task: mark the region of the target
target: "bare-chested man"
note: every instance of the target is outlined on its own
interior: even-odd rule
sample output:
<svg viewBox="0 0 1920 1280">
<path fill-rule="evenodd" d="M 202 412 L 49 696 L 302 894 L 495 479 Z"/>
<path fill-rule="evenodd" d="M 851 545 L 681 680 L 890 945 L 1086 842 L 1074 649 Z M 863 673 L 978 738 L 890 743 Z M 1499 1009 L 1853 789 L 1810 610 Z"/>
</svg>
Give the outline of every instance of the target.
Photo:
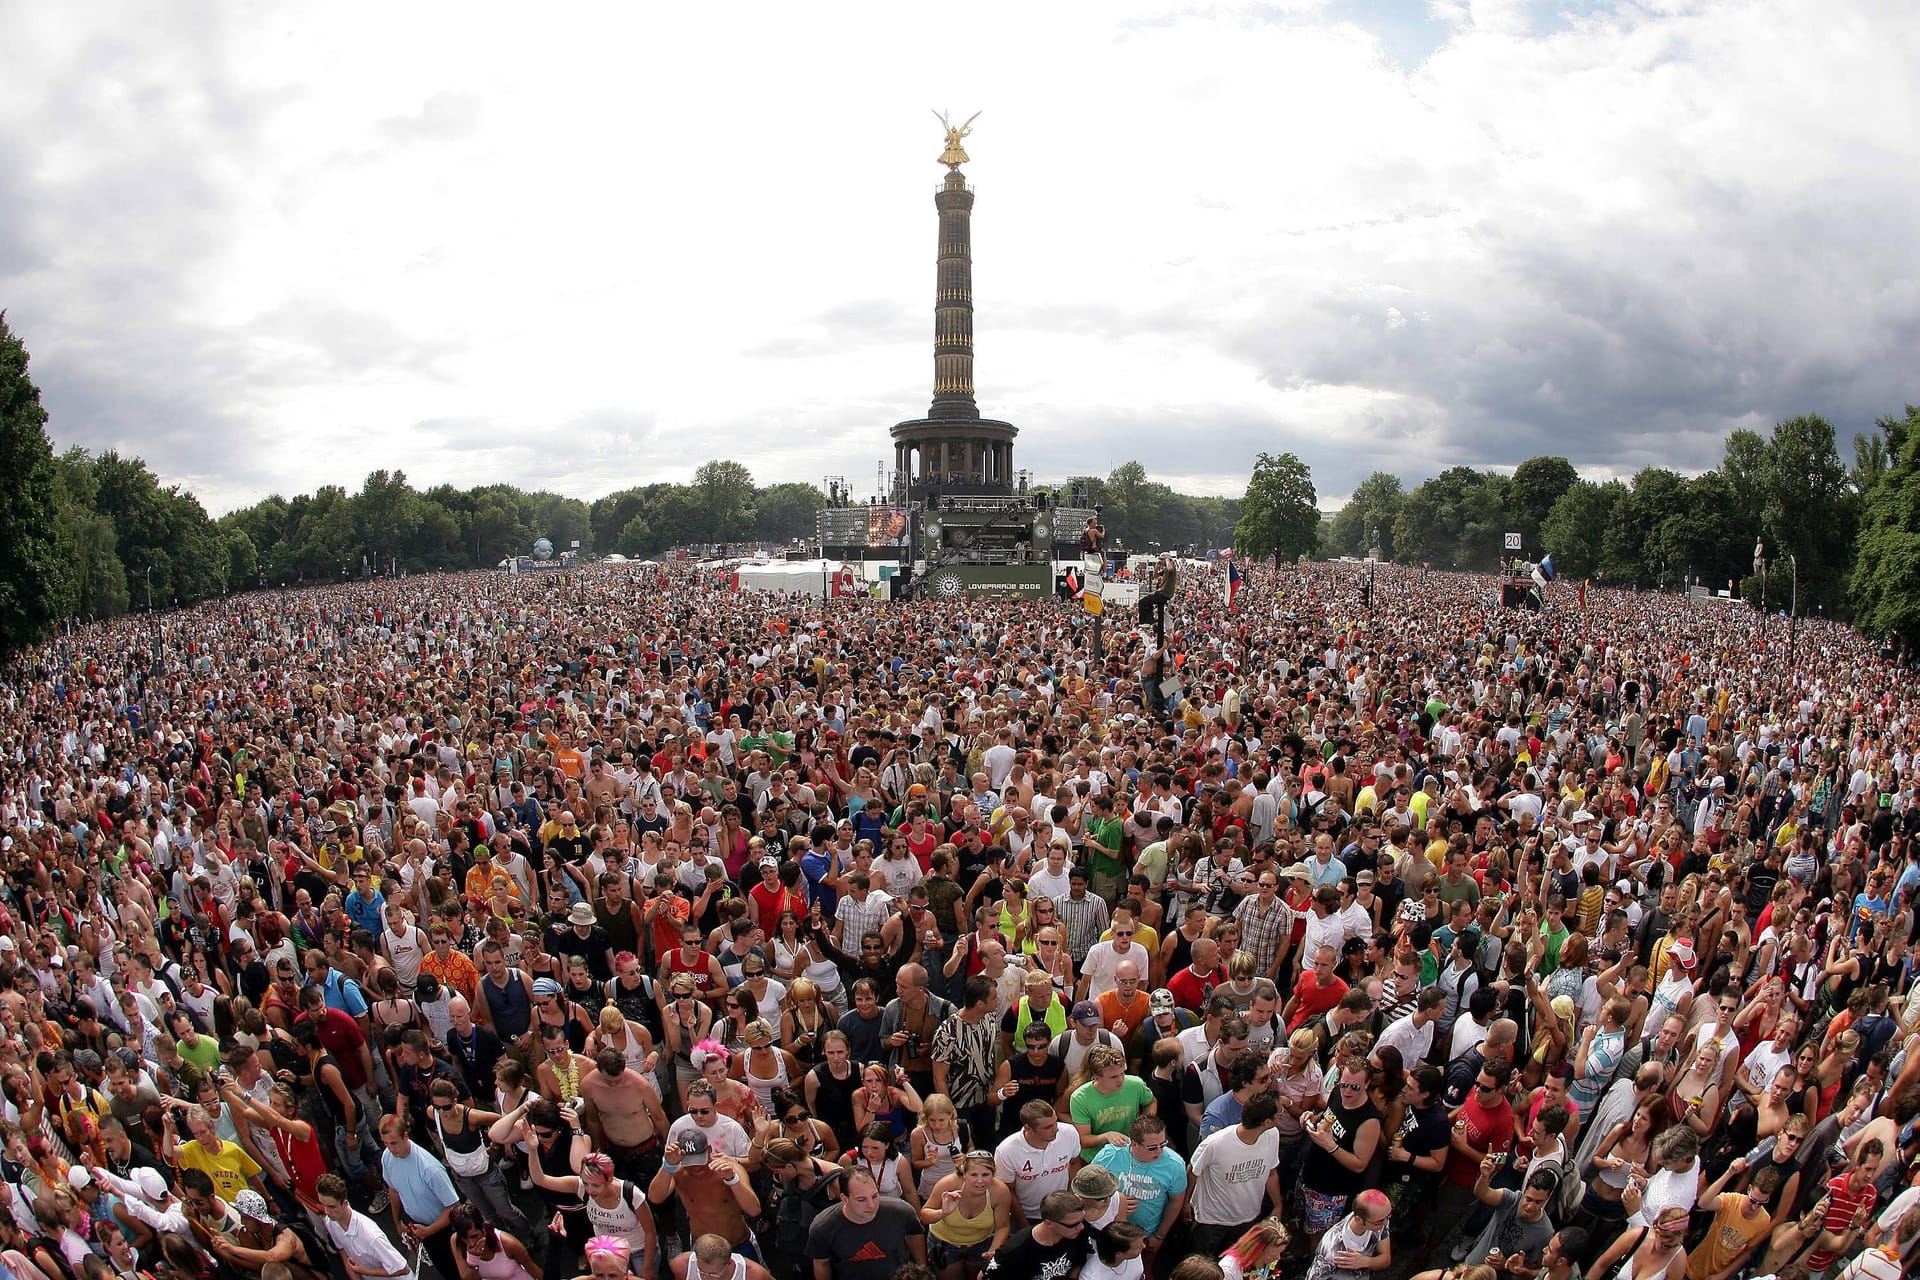
<svg viewBox="0 0 1920 1280">
<path fill-rule="evenodd" d="M 612 1158 L 616 1175 L 645 1187 L 660 1167 L 660 1142 L 669 1125 L 654 1078 L 630 1068 L 619 1048 L 602 1048 L 595 1059 L 595 1069 L 583 1075 L 580 1086 L 582 1098 L 593 1105 L 587 1120 L 598 1149 Z"/>
</svg>

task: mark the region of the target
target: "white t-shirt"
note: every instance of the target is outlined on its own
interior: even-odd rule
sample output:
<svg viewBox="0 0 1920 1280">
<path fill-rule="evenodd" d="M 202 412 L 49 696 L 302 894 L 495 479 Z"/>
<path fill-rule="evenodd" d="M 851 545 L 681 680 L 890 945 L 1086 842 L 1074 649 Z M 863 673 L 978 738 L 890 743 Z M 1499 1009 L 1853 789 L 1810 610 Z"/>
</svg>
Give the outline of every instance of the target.
<svg viewBox="0 0 1920 1280">
<path fill-rule="evenodd" d="M 1079 1157 L 1081 1148 L 1077 1130 L 1062 1123 L 1051 1143 L 1044 1148 L 1033 1147 L 1023 1128 L 1000 1143 L 995 1154 L 996 1176 L 1011 1187 L 1018 1198 L 1023 1213 L 1029 1221 L 1039 1221 L 1043 1196 L 1053 1191 L 1068 1189 L 1070 1165 Z"/>
<path fill-rule="evenodd" d="M 1251 1145 L 1241 1140 L 1239 1124 L 1212 1134 L 1201 1142 L 1191 1162 L 1192 1181 L 1191 1194 L 1196 1221 L 1207 1225 L 1234 1226 L 1252 1221 L 1259 1214 L 1267 1176 L 1276 1167 L 1280 1137 L 1272 1127 L 1262 1131 Z"/>
<path fill-rule="evenodd" d="M 745 1131 L 737 1121 L 726 1115 L 715 1115 L 713 1125 L 699 1130 L 707 1139 L 710 1150 L 738 1159 L 745 1159 L 750 1151 L 750 1141 Z M 668 1144 L 678 1143 L 682 1135 L 698 1127 L 696 1118 L 690 1115 L 681 1115 L 669 1128 L 667 1140 Z"/>
<path fill-rule="evenodd" d="M 1087 1000 L 1097 1001 L 1101 995 L 1117 989 L 1116 975 L 1118 964 L 1125 960 L 1131 960 L 1139 967 L 1142 978 L 1146 976 L 1150 961 L 1146 949 L 1136 943 L 1130 944 L 1124 956 L 1116 952 L 1114 939 L 1095 943 L 1090 949 L 1081 967 L 1082 976 L 1088 983 Z"/>
<path fill-rule="evenodd" d="M 1749 1053 L 1744 1061 L 1744 1065 L 1750 1079 L 1762 1091 L 1766 1090 L 1781 1067 L 1792 1061 L 1792 1049 L 1777 1049 L 1771 1037 Z"/>
<path fill-rule="evenodd" d="M 1090 1255 L 1080 1270 L 1080 1280 L 1141 1280 L 1143 1272 L 1143 1258 L 1139 1254 L 1111 1267 L 1101 1260 L 1096 1252 Z"/>
<path fill-rule="evenodd" d="M 1043 862 L 1039 869 L 1031 873 L 1028 880 L 1030 895 L 1047 897 L 1050 901 L 1057 901 L 1061 898 L 1067 896 L 1071 888 L 1071 880 L 1064 864 L 1057 876 Z"/>
</svg>

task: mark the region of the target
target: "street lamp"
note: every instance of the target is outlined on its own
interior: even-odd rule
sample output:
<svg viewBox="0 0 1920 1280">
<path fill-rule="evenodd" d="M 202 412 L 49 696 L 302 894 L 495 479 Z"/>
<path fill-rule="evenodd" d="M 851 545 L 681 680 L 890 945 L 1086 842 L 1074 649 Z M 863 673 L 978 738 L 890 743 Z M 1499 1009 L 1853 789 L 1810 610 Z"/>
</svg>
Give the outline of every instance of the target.
<svg viewBox="0 0 1920 1280">
<path fill-rule="evenodd" d="M 1797 559 L 1791 552 L 1788 557 L 1792 578 L 1792 593 L 1790 599 L 1789 645 L 1787 659 L 1788 672 L 1792 671 L 1795 651 L 1797 616 Z"/>
</svg>

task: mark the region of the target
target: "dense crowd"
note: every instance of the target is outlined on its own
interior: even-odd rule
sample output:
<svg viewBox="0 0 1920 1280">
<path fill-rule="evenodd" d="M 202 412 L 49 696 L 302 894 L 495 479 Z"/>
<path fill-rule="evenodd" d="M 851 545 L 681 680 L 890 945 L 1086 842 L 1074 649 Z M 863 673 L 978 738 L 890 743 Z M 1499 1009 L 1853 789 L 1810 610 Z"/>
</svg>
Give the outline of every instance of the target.
<svg viewBox="0 0 1920 1280">
<path fill-rule="evenodd" d="M 1213 573 L 1184 574 L 1160 634 L 1113 625 L 1101 644 L 1071 604 L 786 602 L 682 570 L 436 577 L 247 596 L 76 631 L 21 657 L 1 686 L 0 1261 L 10 1280 L 400 1280 L 429 1265 L 441 1280 L 765 1280 L 1257 1278 L 1503 1280 L 1891 1277 L 1912 1272 L 1920 1242 L 1920 1062 L 1911 957 L 1920 869 L 1919 720 L 1907 675 L 1842 627 L 1803 620 L 1787 667 L 1785 620 L 1673 596 L 1552 590 L 1543 613 L 1503 611 L 1488 578 L 1312 564 L 1249 568 L 1231 613 Z"/>
</svg>

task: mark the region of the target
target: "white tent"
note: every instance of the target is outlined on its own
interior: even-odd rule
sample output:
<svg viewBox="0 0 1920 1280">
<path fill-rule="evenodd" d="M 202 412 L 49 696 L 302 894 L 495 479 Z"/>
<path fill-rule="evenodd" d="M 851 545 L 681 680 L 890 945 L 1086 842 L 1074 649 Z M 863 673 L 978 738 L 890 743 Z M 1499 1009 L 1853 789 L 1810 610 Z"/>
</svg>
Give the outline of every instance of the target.
<svg viewBox="0 0 1920 1280">
<path fill-rule="evenodd" d="M 839 560 L 778 561 L 741 564 L 734 573 L 734 585 L 737 590 L 751 590 L 818 599 L 828 595 L 851 595 L 864 592 L 857 586 L 860 576 L 855 569 Z"/>
</svg>

